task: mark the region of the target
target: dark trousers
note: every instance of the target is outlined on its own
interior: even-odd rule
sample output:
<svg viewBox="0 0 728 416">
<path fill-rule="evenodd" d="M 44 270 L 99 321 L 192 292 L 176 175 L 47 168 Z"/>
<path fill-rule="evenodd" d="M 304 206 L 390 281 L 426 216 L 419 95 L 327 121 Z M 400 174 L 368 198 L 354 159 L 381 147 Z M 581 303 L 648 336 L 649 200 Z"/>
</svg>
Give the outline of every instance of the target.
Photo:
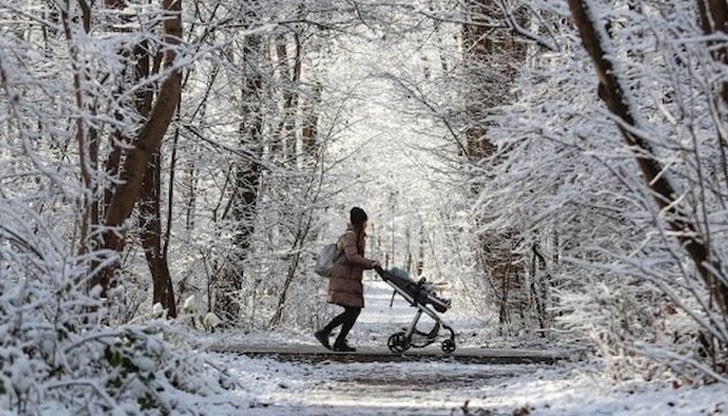
<svg viewBox="0 0 728 416">
<path fill-rule="evenodd" d="M 341 329 L 336 339 L 335 344 L 340 344 L 345 342 L 346 338 L 356 321 L 361 311 L 360 307 L 343 306 L 345 311 L 333 318 L 321 331 L 327 334 L 332 332 L 332 330 L 341 325 Z"/>
</svg>

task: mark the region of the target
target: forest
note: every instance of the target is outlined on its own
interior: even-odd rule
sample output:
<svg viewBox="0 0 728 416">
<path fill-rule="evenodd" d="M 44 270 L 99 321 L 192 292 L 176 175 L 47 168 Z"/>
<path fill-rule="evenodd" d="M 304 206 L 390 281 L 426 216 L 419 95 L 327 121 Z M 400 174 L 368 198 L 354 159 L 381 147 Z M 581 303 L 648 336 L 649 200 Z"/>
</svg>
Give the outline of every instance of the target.
<svg viewBox="0 0 728 416">
<path fill-rule="evenodd" d="M 350 207 L 363 206 L 370 216 L 367 257 L 443 282 L 463 315 L 482 318 L 483 332 L 493 339 L 559 343 L 578 342 L 611 380 L 676 378 L 695 387 L 728 381 L 728 2 L 715 0 L 0 0 L 0 412 L 11 414 L 205 414 L 196 398 L 235 389 L 227 372 L 196 353 L 198 338 L 212 333 L 311 334 L 332 315 L 321 294 L 324 279 L 312 273 L 316 255 L 345 229 Z"/>
</svg>

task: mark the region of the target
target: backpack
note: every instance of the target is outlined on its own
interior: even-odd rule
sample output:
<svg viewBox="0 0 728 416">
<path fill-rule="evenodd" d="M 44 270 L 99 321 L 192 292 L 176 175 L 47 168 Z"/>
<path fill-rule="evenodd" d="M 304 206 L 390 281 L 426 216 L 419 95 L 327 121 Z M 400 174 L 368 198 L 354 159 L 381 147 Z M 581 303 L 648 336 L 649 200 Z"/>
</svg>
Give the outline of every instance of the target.
<svg viewBox="0 0 728 416">
<path fill-rule="evenodd" d="M 315 266 L 314 271 L 321 276 L 325 277 L 329 277 L 332 271 L 335 262 L 338 256 L 337 255 L 338 250 L 337 243 L 325 245 L 317 257 Z"/>
<path fill-rule="evenodd" d="M 338 252 L 338 239 L 337 242 L 329 244 L 323 247 L 316 259 L 316 263 L 314 269 L 315 273 L 323 277 L 329 277 L 333 269 L 334 265 L 340 254 Z M 348 231 L 344 234 L 351 232 L 352 231 Z"/>
</svg>

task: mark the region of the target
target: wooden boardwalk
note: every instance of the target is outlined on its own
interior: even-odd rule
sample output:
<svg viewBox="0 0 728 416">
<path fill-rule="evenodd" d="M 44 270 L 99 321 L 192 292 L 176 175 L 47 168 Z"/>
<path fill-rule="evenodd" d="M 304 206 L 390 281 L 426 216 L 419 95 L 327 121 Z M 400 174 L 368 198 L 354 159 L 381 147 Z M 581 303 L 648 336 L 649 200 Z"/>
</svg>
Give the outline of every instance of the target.
<svg viewBox="0 0 728 416">
<path fill-rule="evenodd" d="M 437 344 L 420 349 L 411 349 L 402 354 L 396 354 L 383 347 L 362 347 L 353 353 L 343 353 L 329 351 L 318 345 L 294 345 L 272 346 L 231 344 L 227 345 L 215 345 L 208 348 L 210 352 L 235 353 L 251 357 L 263 357 L 272 358 L 280 361 L 314 363 L 328 362 L 342 362 L 346 363 L 365 362 L 405 362 L 412 361 L 447 362 L 473 364 L 528 364 L 533 363 L 554 364 L 559 361 L 575 359 L 578 354 L 563 351 L 557 352 L 538 350 L 513 349 L 475 348 L 459 348 L 449 355 L 442 352 Z"/>
</svg>

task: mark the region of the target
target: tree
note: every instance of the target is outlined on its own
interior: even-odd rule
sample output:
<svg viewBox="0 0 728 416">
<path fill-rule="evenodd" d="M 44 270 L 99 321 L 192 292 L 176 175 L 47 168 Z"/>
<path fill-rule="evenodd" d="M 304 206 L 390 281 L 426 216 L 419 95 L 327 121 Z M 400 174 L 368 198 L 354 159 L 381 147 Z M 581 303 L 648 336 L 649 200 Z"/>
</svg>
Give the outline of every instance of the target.
<svg viewBox="0 0 728 416">
<path fill-rule="evenodd" d="M 588 0 L 569 0 L 569 6 L 584 45 L 591 58 L 599 80 L 599 94 L 609 110 L 616 118 L 617 127 L 632 151 L 643 176 L 645 185 L 648 187 L 656 205 L 660 208 L 665 221 L 693 262 L 695 267 L 718 310 L 725 320 L 728 315 L 728 278 L 718 255 L 710 245 L 710 240 L 693 221 L 693 216 L 682 207 L 680 196 L 671 183 L 669 174 L 657 158 L 650 142 L 652 138 L 647 135 L 648 129 L 641 125 L 635 116 L 637 109 L 630 106 L 631 100 L 621 78 L 621 74 L 614 64 L 609 54 L 609 36 L 602 28 L 598 18 Z M 719 17 L 719 12 L 715 9 L 715 14 Z M 723 21 L 717 20 L 718 25 Z"/>
<path fill-rule="evenodd" d="M 255 228 L 258 196 L 262 171 L 261 166 L 264 147 L 263 127 L 264 121 L 263 112 L 264 76 L 262 64 L 264 43 L 263 36 L 256 34 L 244 35 L 239 65 L 241 66 L 240 81 L 239 110 L 240 120 L 238 129 L 239 147 L 246 156 L 239 158 L 235 165 L 231 201 L 231 216 L 235 226 L 233 242 L 235 249 L 232 256 L 228 259 L 223 281 L 218 282 L 215 309 L 218 314 L 233 322 L 239 319 L 238 297 L 243 284 L 244 264 Z M 246 6 L 243 22 L 244 28 L 252 27 L 258 20 L 258 2 L 252 1 Z"/>
<path fill-rule="evenodd" d="M 515 100 L 512 89 L 517 74 L 516 68 L 525 61 L 526 46 L 522 41 L 505 30 L 509 26 L 503 23 L 508 19 L 523 19 L 517 12 L 508 13 L 502 2 L 486 2 L 471 0 L 464 3 L 464 12 L 469 21 L 463 25 L 462 41 L 463 45 L 463 63 L 467 73 L 463 74 L 464 86 L 464 118 L 465 165 L 463 169 L 472 171 L 476 176 L 484 173 L 482 166 L 499 162 L 494 156 L 497 150 L 492 140 L 488 137 L 493 118 L 502 107 Z M 478 257 L 499 310 L 499 320 L 502 330 L 511 325 L 511 312 L 523 312 L 526 307 L 523 297 L 526 286 L 524 254 L 518 253 L 519 233 L 513 229 L 502 229 L 493 233 L 479 234 L 477 242 Z M 489 221 L 489 212 L 482 212 L 476 220 L 476 228 L 480 228 L 481 223 Z M 471 185 L 473 197 L 477 197 L 481 190 L 476 186 Z"/>
<path fill-rule="evenodd" d="M 160 86 L 156 101 L 149 111 L 149 115 L 140 129 L 124 162 L 122 173 L 123 182 L 117 186 L 109 204 L 104 223 L 108 228 L 103 235 L 103 248 L 121 252 L 125 244 L 118 228 L 129 218 L 136 203 L 141 198 L 148 165 L 152 160 L 166 134 L 180 99 L 182 74 L 181 68 L 177 67 L 175 61 L 177 54 L 175 46 L 179 45 L 182 35 L 181 1 L 172 0 L 162 0 L 162 7 L 165 13 L 163 24 L 164 32 L 164 43 L 167 47 L 163 60 L 164 68 L 168 73 Z M 171 288 L 171 282 L 166 276 L 162 282 L 154 281 L 161 285 L 160 301 L 174 314 L 174 300 Z M 103 297 L 111 286 L 114 267 L 107 267 L 104 273 L 91 283 L 101 285 Z"/>
</svg>

